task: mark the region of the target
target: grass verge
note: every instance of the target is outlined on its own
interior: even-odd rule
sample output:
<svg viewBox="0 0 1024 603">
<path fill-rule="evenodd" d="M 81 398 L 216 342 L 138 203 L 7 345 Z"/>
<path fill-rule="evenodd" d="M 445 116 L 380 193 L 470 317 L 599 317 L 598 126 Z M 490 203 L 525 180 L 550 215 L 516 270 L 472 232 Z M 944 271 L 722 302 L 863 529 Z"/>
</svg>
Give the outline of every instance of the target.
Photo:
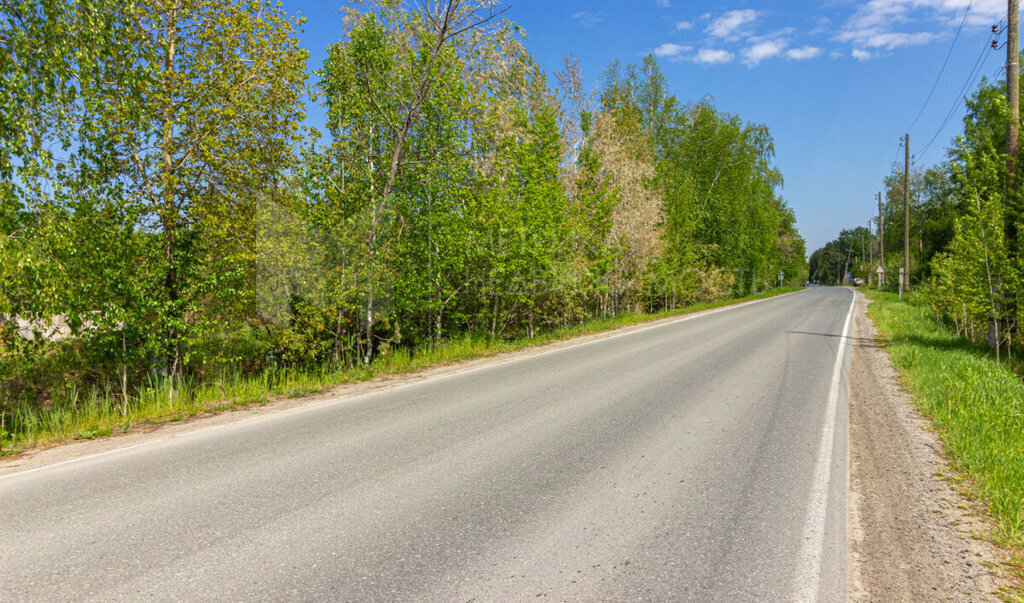
<svg viewBox="0 0 1024 603">
<path fill-rule="evenodd" d="M 902 373 L 906 386 L 915 396 L 918 409 L 931 419 L 957 469 L 970 479 L 965 493 L 984 503 L 996 522 L 995 541 L 1018 552 L 1024 549 L 1024 383 L 1008 364 L 997 364 L 989 349 L 953 335 L 935 321 L 923 299 L 909 294 L 906 302 L 900 302 L 895 294 L 867 290 L 867 296 L 873 301 L 867 313 L 873 320 L 896 368 Z"/>
<path fill-rule="evenodd" d="M 538 346 L 583 335 L 612 330 L 626 326 L 787 293 L 801 288 L 780 288 L 739 299 L 697 304 L 673 311 L 650 314 L 625 313 L 609 318 L 597 318 L 571 327 L 544 332 L 531 339 L 496 340 L 476 335 L 469 335 L 445 341 L 436 346 L 414 351 L 400 348 L 385 356 L 380 356 L 370 365 L 341 370 L 319 369 L 282 369 L 251 376 L 228 372 L 211 382 L 195 383 L 187 381 L 172 390 L 168 383 L 154 383 L 127 400 L 99 391 L 80 392 L 73 390 L 54 400 L 45 408 L 24 404 L 15 409 L 0 432 L 0 456 L 16 454 L 35 447 L 120 434 L 136 429 L 224 411 L 265 404 L 275 398 L 295 398 L 324 391 L 336 386 L 381 376 L 413 372 L 436 366 Z"/>
</svg>

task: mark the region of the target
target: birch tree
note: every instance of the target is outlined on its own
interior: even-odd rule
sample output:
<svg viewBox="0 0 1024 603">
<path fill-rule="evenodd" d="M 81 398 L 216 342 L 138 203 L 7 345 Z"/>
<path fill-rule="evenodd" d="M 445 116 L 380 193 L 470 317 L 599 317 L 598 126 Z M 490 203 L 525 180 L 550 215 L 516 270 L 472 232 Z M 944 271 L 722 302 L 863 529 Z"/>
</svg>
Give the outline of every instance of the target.
<svg viewBox="0 0 1024 603">
<path fill-rule="evenodd" d="M 373 356 L 377 305 L 386 279 L 382 278 L 388 241 L 405 227 L 400 216 L 396 215 L 393 196 L 402 187 L 410 161 L 409 138 L 415 138 L 422 122 L 422 106 L 432 96 L 437 78 L 454 68 L 454 50 L 500 17 L 491 1 L 449 0 L 445 2 L 393 2 L 365 3 L 363 10 L 354 7 L 347 10 L 347 39 L 330 47 L 327 60 L 319 75 L 328 110 L 328 124 L 339 159 L 338 176 L 347 180 L 344 194 L 362 215 L 365 264 L 360 286 L 363 292 L 363 361 L 368 364 Z"/>
</svg>

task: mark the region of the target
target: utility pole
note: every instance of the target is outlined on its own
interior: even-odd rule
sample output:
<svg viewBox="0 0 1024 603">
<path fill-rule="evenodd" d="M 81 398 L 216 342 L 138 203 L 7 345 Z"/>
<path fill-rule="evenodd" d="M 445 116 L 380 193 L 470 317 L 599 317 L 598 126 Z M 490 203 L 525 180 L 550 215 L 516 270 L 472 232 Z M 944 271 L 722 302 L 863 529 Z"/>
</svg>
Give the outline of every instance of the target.
<svg viewBox="0 0 1024 603">
<path fill-rule="evenodd" d="M 1004 238 L 1008 260 L 1012 263 L 1018 256 L 1019 235 L 1017 225 L 1021 217 L 1018 189 L 1019 127 L 1020 116 L 1019 97 L 1020 87 L 1019 76 L 1020 72 L 1019 55 L 1019 0 L 1008 0 L 1007 5 L 1006 77 L 1007 87 L 1007 98 L 1009 113 L 1007 125 L 1007 175 L 1005 189 L 1004 214 Z M 1013 292 L 1002 287 L 1000 293 L 1004 303 L 1001 316 L 990 316 L 989 335 L 989 345 L 997 349 L 997 360 L 999 346 L 1000 332 L 1013 330 L 1012 317 L 1016 315 L 1017 302 Z"/>
<path fill-rule="evenodd" d="M 1007 165 L 1008 169 L 1007 186 L 1007 195 L 1015 206 L 1017 201 L 1014 196 L 1017 186 L 1017 168 L 1019 149 L 1019 75 L 1020 71 L 1019 58 L 1019 27 L 1018 0 L 1008 0 L 1007 17 L 1007 41 L 1006 45 L 1007 57 L 1006 63 L 1007 83 L 1007 97 L 1009 112 L 1009 120 L 1007 126 Z"/>
<path fill-rule="evenodd" d="M 851 245 L 848 249 L 843 277 L 843 280 L 846 280 L 847 276 L 849 273 L 850 258 L 852 253 L 853 248 Z M 853 284 L 852 281 L 847 284 Z"/>
<path fill-rule="evenodd" d="M 910 219 L 909 212 L 909 166 L 910 162 L 909 141 L 909 132 L 904 136 L 905 158 L 905 167 L 903 176 L 904 194 L 904 273 L 901 279 L 900 296 L 901 300 L 904 292 L 909 289 L 909 223 Z"/>
<path fill-rule="evenodd" d="M 871 241 L 870 236 L 872 233 L 870 226 L 870 219 L 867 224 L 868 228 L 869 239 L 868 242 L 869 263 L 870 267 L 874 265 L 874 258 L 873 254 L 875 246 L 873 241 Z"/>
<path fill-rule="evenodd" d="M 884 225 L 883 216 L 882 193 L 878 191 L 877 195 L 878 199 L 879 223 L 878 231 L 880 255 L 880 265 L 884 268 Z"/>
<path fill-rule="evenodd" d="M 841 260 L 841 247 L 836 256 L 836 267 L 837 285 L 842 285 L 842 278 L 840 274 L 840 270 L 841 266 L 840 262 Z"/>
</svg>

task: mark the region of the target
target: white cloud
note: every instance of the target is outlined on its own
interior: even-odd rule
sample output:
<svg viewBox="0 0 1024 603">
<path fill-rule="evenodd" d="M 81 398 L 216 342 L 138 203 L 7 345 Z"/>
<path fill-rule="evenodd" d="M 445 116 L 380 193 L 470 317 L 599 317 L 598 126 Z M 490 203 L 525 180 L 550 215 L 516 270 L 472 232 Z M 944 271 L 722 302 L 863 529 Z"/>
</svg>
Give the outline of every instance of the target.
<svg viewBox="0 0 1024 603">
<path fill-rule="evenodd" d="M 972 26 L 986 27 L 996 23 L 1006 15 L 1007 3 L 1003 0 L 974 0 L 967 18 L 967 23 Z M 953 11 L 951 24 L 958 26 L 964 9 L 968 5 L 965 0 L 950 0 L 943 3 L 948 11 Z"/>
<path fill-rule="evenodd" d="M 823 48 L 807 45 L 800 48 L 794 48 L 787 51 L 786 56 L 791 59 L 796 60 L 805 60 L 815 58 L 819 56 L 823 53 Z"/>
<path fill-rule="evenodd" d="M 971 26 L 987 26 L 999 20 L 1004 14 L 1006 5 L 1005 0 L 916 0 L 870 0 L 858 7 L 843 25 L 833 39 L 840 42 L 848 42 L 862 50 L 866 48 L 892 50 L 896 48 L 925 44 L 943 36 L 948 30 L 959 26 L 965 10 L 970 5 L 967 21 Z"/>
<path fill-rule="evenodd" d="M 720 49 L 715 49 L 703 48 L 698 51 L 697 55 L 692 58 L 693 62 L 704 64 L 718 64 L 731 62 L 734 57 L 734 53 Z"/>
<path fill-rule="evenodd" d="M 894 32 L 877 29 L 866 29 L 840 33 L 835 39 L 839 41 L 850 42 L 858 46 L 869 48 L 882 48 L 889 50 L 901 47 L 926 44 L 937 38 L 939 34 L 928 32 Z"/>
<path fill-rule="evenodd" d="M 671 43 L 665 43 L 654 49 L 653 54 L 659 57 L 675 57 L 685 52 L 692 50 L 692 47 Z"/>
<path fill-rule="evenodd" d="M 796 29 L 792 27 L 785 27 L 763 35 L 755 36 L 751 36 L 746 39 L 749 44 L 754 44 L 769 40 L 790 36 L 796 33 Z"/>
<path fill-rule="evenodd" d="M 663 8 L 666 8 L 670 6 L 670 0 L 656 0 L 656 5 Z"/>
<path fill-rule="evenodd" d="M 759 15 L 757 11 L 750 9 L 729 11 L 714 19 L 705 31 L 713 37 L 723 38 L 731 40 L 737 39 L 742 36 L 749 35 L 747 28 Z"/>
<path fill-rule="evenodd" d="M 750 67 L 754 67 L 764 60 L 780 55 L 788 44 L 788 40 L 784 39 L 773 39 L 755 43 L 742 51 L 744 64 Z"/>
<path fill-rule="evenodd" d="M 860 49 L 855 49 L 851 52 L 851 56 L 855 59 L 859 61 L 864 61 L 869 59 L 873 56 L 870 52 Z"/>
<path fill-rule="evenodd" d="M 577 21 L 583 28 L 591 28 L 602 20 L 600 13 L 594 13 L 590 11 L 580 11 L 572 15 L 571 18 Z"/>
<path fill-rule="evenodd" d="M 679 31 L 692 29 L 694 27 L 694 23 L 690 21 L 681 21 L 676 24 L 676 30 Z"/>
</svg>

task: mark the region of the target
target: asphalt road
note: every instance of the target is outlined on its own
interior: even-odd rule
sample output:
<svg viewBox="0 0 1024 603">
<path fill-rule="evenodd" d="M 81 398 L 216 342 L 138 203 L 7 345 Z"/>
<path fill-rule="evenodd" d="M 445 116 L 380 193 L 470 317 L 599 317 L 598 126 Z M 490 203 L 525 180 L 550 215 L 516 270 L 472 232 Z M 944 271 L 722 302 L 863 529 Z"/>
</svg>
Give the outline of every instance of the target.
<svg viewBox="0 0 1024 603">
<path fill-rule="evenodd" d="M 666 600 L 842 600 L 846 594 L 847 390 L 848 352 L 841 352 L 853 295 L 848 289 L 816 288 L 568 348 L 491 365 L 386 391 L 237 423 L 58 465 L 0 475 L 0 599 L 406 600 L 643 599 Z"/>
</svg>

